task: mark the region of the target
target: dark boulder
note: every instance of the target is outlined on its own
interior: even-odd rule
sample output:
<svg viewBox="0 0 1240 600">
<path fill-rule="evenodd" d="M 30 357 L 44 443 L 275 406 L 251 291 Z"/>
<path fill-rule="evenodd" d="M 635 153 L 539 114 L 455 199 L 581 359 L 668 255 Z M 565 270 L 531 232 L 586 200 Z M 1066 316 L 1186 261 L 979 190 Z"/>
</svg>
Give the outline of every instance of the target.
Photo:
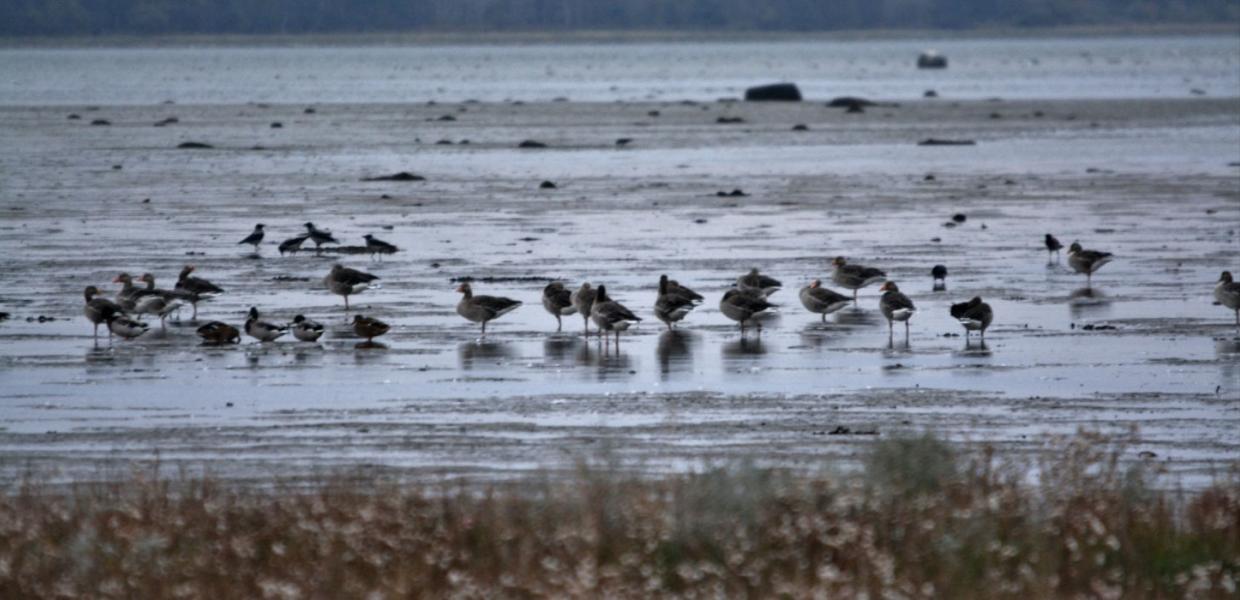
<svg viewBox="0 0 1240 600">
<path fill-rule="evenodd" d="M 518 148 L 531 149 L 536 149 L 547 148 L 547 144 L 538 141 L 532 140 L 524 140 L 518 144 Z"/>
<path fill-rule="evenodd" d="M 200 142 L 189 141 L 178 144 L 177 149 L 210 149 L 214 147 L 209 144 Z"/>
<path fill-rule="evenodd" d="M 942 69 L 947 67 L 947 61 L 946 57 L 931 51 L 928 51 L 923 53 L 918 57 L 917 64 L 918 69 Z"/>
<path fill-rule="evenodd" d="M 878 106 L 878 103 L 864 98 L 847 96 L 837 97 L 828 102 L 826 106 L 836 108 L 846 108 L 851 109 L 855 107 L 863 108 L 865 107 Z"/>
<path fill-rule="evenodd" d="M 558 186 L 553 182 L 548 180 L 545 180 L 540 183 L 539 188 L 542 189 L 557 189 Z"/>
<path fill-rule="evenodd" d="M 745 101 L 802 101 L 802 96 L 800 90 L 794 83 L 778 83 L 748 88 L 745 92 Z"/>
<path fill-rule="evenodd" d="M 427 179 L 423 176 L 403 171 L 390 175 L 361 178 L 361 181 L 386 181 L 407 182 L 424 181 Z"/>
</svg>

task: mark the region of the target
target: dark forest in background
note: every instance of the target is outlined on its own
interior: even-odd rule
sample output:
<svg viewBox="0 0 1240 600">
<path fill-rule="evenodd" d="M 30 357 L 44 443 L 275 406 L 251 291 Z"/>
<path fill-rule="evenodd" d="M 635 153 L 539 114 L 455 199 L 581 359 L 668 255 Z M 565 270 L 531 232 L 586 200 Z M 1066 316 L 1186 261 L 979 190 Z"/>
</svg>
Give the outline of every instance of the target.
<svg viewBox="0 0 1240 600">
<path fill-rule="evenodd" d="M 701 31 L 824 31 L 828 30 L 1080 26 L 1137 24 L 1240 24 L 1240 0 L 675 0 L 0 0 L 0 35 L 192 34 L 197 33 L 273 34 L 353 32 L 448 31 L 670 30 Z"/>
</svg>

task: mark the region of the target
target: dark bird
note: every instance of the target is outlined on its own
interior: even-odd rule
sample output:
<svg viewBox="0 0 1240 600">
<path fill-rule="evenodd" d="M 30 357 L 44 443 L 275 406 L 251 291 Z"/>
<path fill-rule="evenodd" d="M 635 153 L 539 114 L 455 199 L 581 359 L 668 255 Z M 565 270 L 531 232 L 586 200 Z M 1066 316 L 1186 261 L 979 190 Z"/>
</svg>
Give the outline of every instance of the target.
<svg viewBox="0 0 1240 600">
<path fill-rule="evenodd" d="M 1072 269 L 1078 273 L 1083 273 L 1087 275 L 1087 287 L 1091 287 L 1092 274 L 1113 259 L 1113 254 L 1105 252 L 1083 249 L 1078 242 L 1074 242 L 1069 246 L 1068 255 L 1068 262 Z"/>
<path fill-rule="evenodd" d="M 99 297 L 100 291 L 94 286 L 87 286 L 84 292 L 85 301 L 84 314 L 89 321 L 94 325 L 94 337 L 97 337 L 98 326 L 107 322 L 112 316 L 123 313 L 121 306 L 107 298 Z M 109 337 L 113 334 L 109 328 Z"/>
<path fill-rule="evenodd" d="M 368 344 L 373 343 L 373 339 L 387 333 L 390 329 L 389 325 L 377 319 L 356 314 L 352 322 L 354 332 L 360 337 L 366 338 Z"/>
<path fill-rule="evenodd" d="M 244 330 L 246 334 L 257 339 L 261 342 L 270 342 L 275 340 L 287 333 L 287 327 L 261 320 L 259 312 L 256 307 L 251 307 L 249 311 L 249 315 L 244 325 Z"/>
<path fill-rule="evenodd" d="M 484 335 L 487 322 L 498 318 L 520 307 L 524 303 L 509 298 L 483 295 L 474 296 L 469 283 L 461 283 L 455 291 L 464 294 L 456 308 L 458 314 L 470 321 L 481 324 L 482 335 Z"/>
<path fill-rule="evenodd" d="M 264 224 L 258 223 L 255 227 L 254 231 L 237 244 L 248 244 L 253 246 L 256 254 L 258 252 L 259 246 L 265 235 L 264 228 Z"/>
<path fill-rule="evenodd" d="M 822 286 L 821 280 L 815 279 L 807 286 L 800 290 L 800 299 L 804 307 L 811 312 L 822 315 L 822 321 L 825 322 L 825 315 L 838 311 L 850 304 L 850 300 L 845 296 Z"/>
<path fill-rule="evenodd" d="M 289 327 L 293 333 L 294 337 L 301 341 L 310 342 L 316 342 L 323 334 L 325 330 L 324 326 L 320 323 L 306 318 L 304 315 L 298 314 L 294 318 Z"/>
<path fill-rule="evenodd" d="M 346 311 L 349 311 L 349 296 L 361 293 L 371 287 L 371 283 L 379 279 L 377 276 L 357 270 L 345 267 L 339 264 L 335 264 L 329 273 L 324 279 L 325 286 L 333 293 L 344 297 Z"/>
<path fill-rule="evenodd" d="M 950 308 L 950 315 L 959 321 L 966 331 L 966 341 L 970 331 L 979 331 L 983 342 L 986 330 L 993 320 L 993 311 L 990 305 L 986 303 L 979 297 L 975 297 L 966 302 L 953 304 Z"/>
<path fill-rule="evenodd" d="M 852 264 L 848 264 L 844 257 L 838 255 L 832 262 L 834 269 L 832 276 L 833 282 L 854 292 L 853 303 L 857 303 L 857 291 L 872 284 L 887 280 L 885 272 L 875 268 Z"/>
<path fill-rule="evenodd" d="M 618 302 L 613 300 L 607 295 L 605 286 L 600 284 L 591 308 L 591 318 L 595 323 L 602 336 L 601 341 L 605 341 L 608 332 L 615 332 L 617 348 L 619 344 L 620 332 L 626 330 L 633 324 L 642 320 L 634 315 L 631 311 Z"/>
<path fill-rule="evenodd" d="M 304 241 L 310 237 L 308 233 L 287 239 L 279 244 L 278 249 L 279 253 L 283 256 L 287 252 L 293 252 L 299 250 Z"/>
<path fill-rule="evenodd" d="M 193 308 L 192 320 L 196 320 L 197 302 L 208 300 L 224 293 L 223 289 L 204 279 L 191 276 L 196 267 L 192 265 L 186 265 L 180 273 L 174 291 L 179 297 L 190 302 Z"/>
<path fill-rule="evenodd" d="M 942 290 L 946 287 L 945 282 L 948 272 L 945 266 L 940 264 L 933 267 L 931 272 L 933 283 L 933 289 L 938 290 Z"/>
<path fill-rule="evenodd" d="M 134 298 L 134 313 L 140 315 L 145 314 L 157 316 L 160 320 L 162 328 L 166 328 L 166 318 L 173 312 L 179 310 L 183 303 L 183 299 L 174 291 L 158 289 L 155 285 L 155 277 L 150 273 L 144 273 L 139 280 L 146 282 L 146 287 L 139 289 Z"/>
<path fill-rule="evenodd" d="M 131 318 L 121 313 L 112 313 L 106 320 L 109 331 L 127 340 L 133 339 L 140 336 L 146 332 L 149 328 L 147 324 Z"/>
<path fill-rule="evenodd" d="M 363 236 L 366 242 L 366 247 L 372 256 L 386 254 L 394 254 L 399 249 L 394 245 L 376 238 L 372 234 L 367 234 Z"/>
<path fill-rule="evenodd" d="M 916 312 L 915 304 L 904 294 L 900 292 L 895 282 L 887 281 L 879 290 L 885 293 L 880 297 L 880 310 L 889 322 L 889 333 L 892 333 L 894 322 L 900 321 L 906 325 L 906 344 L 909 336 L 909 321 Z"/>
<path fill-rule="evenodd" d="M 307 228 L 307 234 L 310 240 L 316 244 L 316 253 L 320 248 L 322 244 L 339 244 L 339 241 L 333 237 L 329 231 L 317 229 L 312 222 L 308 222 L 303 225 Z"/>
<path fill-rule="evenodd" d="M 1214 290 L 1214 298 L 1222 305 L 1236 312 L 1236 325 L 1240 328 L 1240 283 L 1234 282 L 1230 271 L 1223 271 Z"/>
<path fill-rule="evenodd" d="M 572 304 L 583 317 L 585 335 L 588 336 L 588 328 L 592 306 L 596 297 L 596 292 L 588 282 L 583 282 L 579 289 L 575 290 L 571 296 Z"/>
<path fill-rule="evenodd" d="M 238 329 L 225 323 L 218 321 L 211 321 L 196 329 L 197 335 L 203 339 L 205 344 L 214 345 L 235 344 L 240 342 L 240 333 Z"/>
<path fill-rule="evenodd" d="M 689 288 L 681 284 L 676 280 L 668 280 L 668 289 L 669 293 L 686 299 L 690 301 L 696 306 L 704 302 L 704 297 L 700 294 Z"/>
<path fill-rule="evenodd" d="M 772 294 L 779 290 L 782 286 L 781 282 L 770 277 L 760 274 L 758 268 L 753 268 L 749 273 L 738 278 L 736 286 L 742 291 L 757 291 L 768 297 Z"/>
<path fill-rule="evenodd" d="M 655 316 L 667 326 L 669 331 L 673 329 L 675 323 L 681 321 L 697 306 L 697 302 L 687 293 L 680 293 L 683 291 L 693 293 L 686 288 L 673 288 L 670 279 L 666 274 L 660 276 L 658 293 L 654 307 Z"/>
<path fill-rule="evenodd" d="M 1048 261 L 1050 260 L 1052 255 L 1058 256 L 1059 253 L 1063 246 L 1060 241 L 1051 234 L 1047 233 L 1045 236 L 1044 243 L 1048 253 Z"/>
<path fill-rule="evenodd" d="M 768 301 L 762 293 L 733 288 L 725 292 L 720 301 L 720 310 L 726 317 L 739 323 L 742 337 L 745 331 L 745 323 L 752 320 L 757 316 L 777 306 Z M 758 321 L 753 321 L 760 335 L 761 325 Z"/>
<path fill-rule="evenodd" d="M 573 305 L 571 292 L 564 287 L 563 283 L 556 281 L 548 284 L 543 290 L 542 303 L 546 311 L 556 317 L 557 323 L 557 332 L 562 330 L 561 316 L 570 315 L 577 312 L 577 308 Z"/>
</svg>

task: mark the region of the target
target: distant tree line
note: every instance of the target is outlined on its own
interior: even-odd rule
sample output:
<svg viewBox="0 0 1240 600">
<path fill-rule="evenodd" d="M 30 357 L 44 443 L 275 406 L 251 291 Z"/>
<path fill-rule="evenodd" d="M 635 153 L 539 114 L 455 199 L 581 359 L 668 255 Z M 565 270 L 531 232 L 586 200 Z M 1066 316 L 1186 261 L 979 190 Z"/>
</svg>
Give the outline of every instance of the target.
<svg viewBox="0 0 1240 600">
<path fill-rule="evenodd" d="M 884 28 L 955 28 L 1188 23 L 1240 23 L 1239 0 L 0 0 L 0 35 L 196 34 L 201 33 L 270 34 L 426 31 L 713 30 L 815 31 Z"/>
</svg>

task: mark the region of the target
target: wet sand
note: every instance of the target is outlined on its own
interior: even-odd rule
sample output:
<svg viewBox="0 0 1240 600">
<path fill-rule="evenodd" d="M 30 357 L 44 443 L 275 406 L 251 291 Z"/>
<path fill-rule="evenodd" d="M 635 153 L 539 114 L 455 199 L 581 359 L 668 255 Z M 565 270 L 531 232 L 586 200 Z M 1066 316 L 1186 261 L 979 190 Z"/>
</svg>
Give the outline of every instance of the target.
<svg viewBox="0 0 1240 600">
<path fill-rule="evenodd" d="M 1190 486 L 1240 460 L 1240 341 L 1230 312 L 1211 303 L 1219 271 L 1240 271 L 1240 104 L 1234 98 L 1180 100 L 990 102 L 916 101 L 850 115 L 817 101 L 785 106 L 726 103 L 493 103 L 390 105 L 274 105 L 0 108 L 7 143 L 0 150 L 0 310 L 14 316 L 0 325 L 0 479 L 11 479 L 28 469 L 70 478 L 106 477 L 139 461 L 257 480 L 362 466 L 420 477 L 501 478 L 610 457 L 653 473 L 736 459 L 801 468 L 846 467 L 860 445 L 875 437 L 922 430 L 1018 453 L 1043 445 L 1045 434 L 1140 429 L 1130 460 L 1156 460 Z M 201 348 L 187 318 L 132 342 L 94 340 L 80 311 L 82 287 L 107 284 L 120 271 L 153 273 L 169 288 L 185 262 L 229 293 L 200 307 L 200 317 L 240 324 L 252 304 L 276 320 L 303 313 L 330 326 L 322 342 Z M 883 268 L 919 306 L 909 342 L 889 340 L 874 288 L 861 291 L 859 305 L 821 321 L 801 308 L 795 292 L 813 278 L 829 279 L 829 259 L 837 254 Z M 646 320 L 608 351 L 580 337 L 581 318 L 567 316 L 563 333 L 539 303 L 540 288 L 551 278 L 600 283 Z M 722 290 L 753 265 L 784 281 L 780 313 L 746 339 L 716 309 Z M 325 292 L 320 280 L 335 260 L 382 276 L 383 287 L 353 298 L 355 310 L 393 324 L 381 348 L 357 348 L 340 299 Z M 306 252 L 281 258 L 274 247 L 308 220 L 330 229 L 348 245 L 370 232 L 403 250 L 381 261 Z M 453 278 L 476 277 L 475 291 L 519 298 L 526 306 L 490 325 L 486 339 L 454 312 Z M 676 333 L 666 333 L 650 312 L 658 275 L 665 271 L 708 297 Z M 1085 280 L 1041 249 L 1043 233 L 1117 254 L 1084 295 Z M 946 307 L 975 295 L 986 297 L 998 314 L 985 346 L 967 345 Z M 237 244 L 258 221 L 269 227 L 259 259 Z M 921 147 L 915 142 L 929 137 L 976 139 L 975 146 Z M 947 291 L 932 292 L 929 270 L 937 262 L 949 267 Z M 423 175 L 425 182 L 361 182 L 400 170 Z M 545 142 L 546 149 L 517 149 L 526 138 Z M 212 149 L 176 149 L 185 141 L 206 142 Z M 963 225 L 944 227 L 954 213 L 968 215 Z M 745 197 L 716 196 L 739 187 Z"/>
</svg>

